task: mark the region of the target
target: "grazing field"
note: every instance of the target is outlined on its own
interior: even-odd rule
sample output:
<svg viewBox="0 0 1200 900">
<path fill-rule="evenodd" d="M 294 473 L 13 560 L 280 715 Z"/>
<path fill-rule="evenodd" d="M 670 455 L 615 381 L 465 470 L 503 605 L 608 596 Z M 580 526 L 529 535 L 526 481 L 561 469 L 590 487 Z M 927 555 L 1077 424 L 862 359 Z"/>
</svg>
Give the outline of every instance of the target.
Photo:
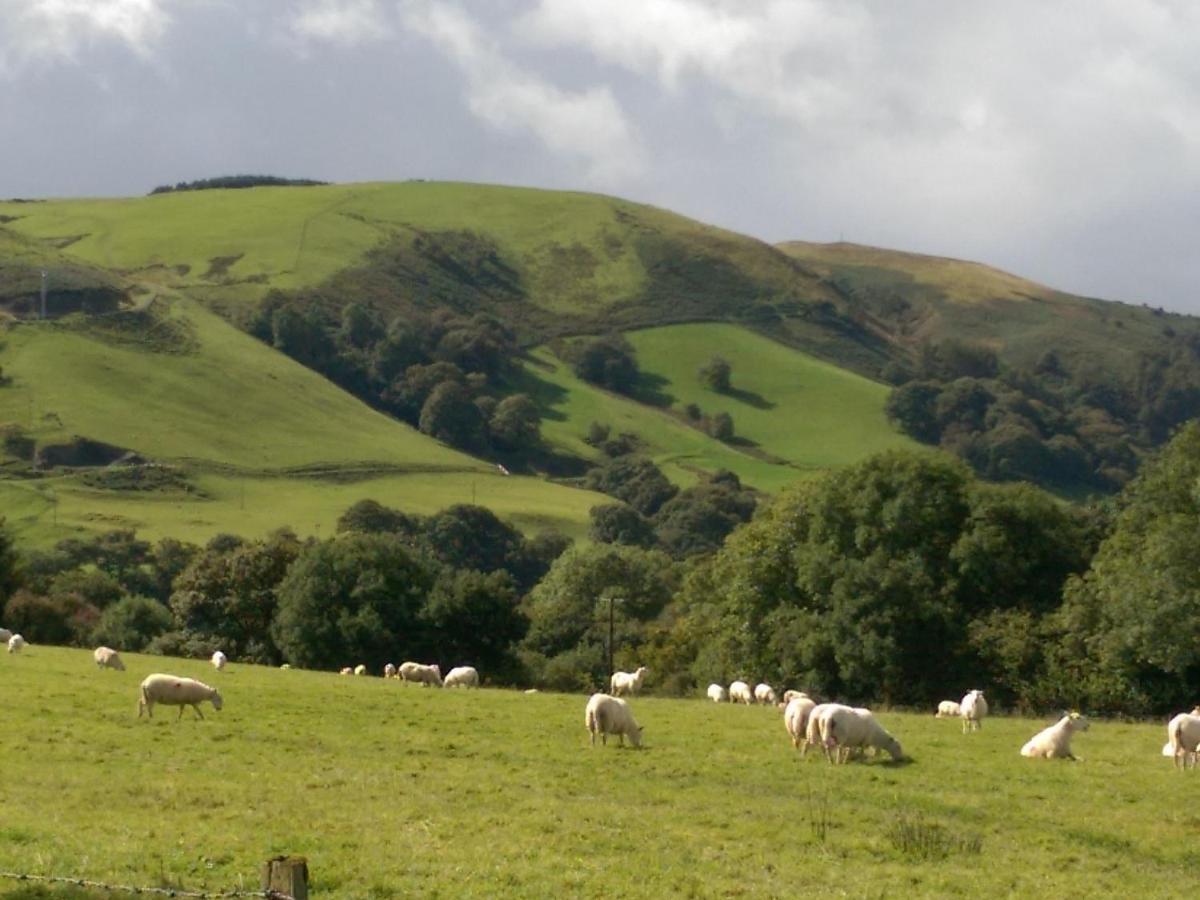
<svg viewBox="0 0 1200 900">
<path fill-rule="evenodd" d="M 977 735 L 963 736 L 956 721 L 915 714 L 880 714 L 914 760 L 902 766 L 875 760 L 834 769 L 818 758 L 798 759 L 775 710 L 646 697 L 632 701 L 648 746 L 642 751 L 588 745 L 582 722 L 585 697 L 487 689 L 474 692 L 408 688 L 378 679 L 232 665 L 217 674 L 206 663 L 130 655 L 125 673 L 96 670 L 88 651 L 32 646 L 22 656 L 0 656 L 6 714 L 0 749 L 4 802 L 0 831 L 0 870 L 76 875 L 115 882 L 203 889 L 256 886 L 258 864 L 277 853 L 308 856 L 313 897 L 587 897 L 1000 896 L 1186 896 L 1193 891 L 1200 817 L 1186 799 L 1195 774 L 1176 772 L 1160 754 L 1163 725 L 1097 722 L 1074 742 L 1080 763 L 1023 760 L 1016 751 L 1045 722 L 994 716 Z M 152 722 L 136 719 L 136 686 L 147 673 L 165 670 L 219 685 L 226 708 L 200 721 L 161 706 Z"/>
</svg>

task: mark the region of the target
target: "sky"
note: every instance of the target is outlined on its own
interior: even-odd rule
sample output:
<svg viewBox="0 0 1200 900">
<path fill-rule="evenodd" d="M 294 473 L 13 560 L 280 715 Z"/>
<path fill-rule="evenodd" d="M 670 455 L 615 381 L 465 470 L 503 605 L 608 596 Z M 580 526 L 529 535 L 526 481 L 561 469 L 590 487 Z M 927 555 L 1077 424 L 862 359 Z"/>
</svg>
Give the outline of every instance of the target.
<svg viewBox="0 0 1200 900">
<path fill-rule="evenodd" d="M 1200 314 L 1200 2 L 1177 0 L 612 0 L 0 0 L 0 197 L 130 196 L 178 181 L 248 172 L 344 182 L 426 178 L 596 191 L 652 204 L 769 241 L 846 241 L 981 261 L 1066 291 Z"/>
</svg>

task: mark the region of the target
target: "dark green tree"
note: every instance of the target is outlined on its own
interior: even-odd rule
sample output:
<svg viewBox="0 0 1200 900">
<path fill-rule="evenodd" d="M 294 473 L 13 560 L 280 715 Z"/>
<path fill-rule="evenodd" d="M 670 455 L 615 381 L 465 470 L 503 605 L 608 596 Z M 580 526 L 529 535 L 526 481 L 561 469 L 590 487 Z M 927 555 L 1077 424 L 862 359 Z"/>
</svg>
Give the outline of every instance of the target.
<svg viewBox="0 0 1200 900">
<path fill-rule="evenodd" d="M 731 388 L 731 374 L 732 368 L 730 362 L 719 356 L 714 356 L 698 370 L 698 376 L 703 383 L 712 390 L 721 393 L 729 392 Z"/>
<path fill-rule="evenodd" d="M 128 595 L 103 611 L 92 633 L 92 639 L 95 643 L 124 651 L 141 651 L 156 637 L 167 632 L 172 626 L 173 618 L 169 609 L 161 603 L 150 598 Z"/>
<path fill-rule="evenodd" d="M 479 409 L 472 401 L 471 395 L 464 386 L 451 382 L 441 383 L 430 393 L 421 410 L 419 427 L 422 432 L 455 447 L 476 452 L 485 450 L 487 443 L 484 419 Z"/>
<path fill-rule="evenodd" d="M 515 394 L 501 400 L 490 417 L 489 428 L 493 442 L 502 449 L 513 450 L 532 449 L 540 443 L 541 416 L 536 404 L 526 394 Z"/>
<path fill-rule="evenodd" d="M 591 540 L 601 543 L 643 547 L 650 547 L 657 543 L 653 524 L 630 506 L 623 503 L 596 505 L 589 510 L 590 521 L 589 536 Z"/>
</svg>

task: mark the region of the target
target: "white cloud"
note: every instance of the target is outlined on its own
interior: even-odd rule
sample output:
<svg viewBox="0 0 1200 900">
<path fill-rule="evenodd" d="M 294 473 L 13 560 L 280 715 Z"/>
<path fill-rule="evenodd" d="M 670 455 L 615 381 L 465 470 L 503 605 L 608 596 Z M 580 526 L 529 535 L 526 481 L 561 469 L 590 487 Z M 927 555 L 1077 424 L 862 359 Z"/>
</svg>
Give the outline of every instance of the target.
<svg viewBox="0 0 1200 900">
<path fill-rule="evenodd" d="M 141 57 L 148 57 L 168 28 L 170 17 L 166 9 L 169 0 L 0 0 L 0 71 L 10 71 L 36 61 L 74 61 L 81 50 L 98 41 L 117 41 Z"/>
<path fill-rule="evenodd" d="M 468 106 L 474 115 L 494 128 L 507 133 L 529 132 L 554 154 L 585 163 L 587 178 L 595 184 L 612 185 L 639 173 L 643 164 L 638 139 L 622 108 L 607 87 L 593 87 L 580 91 L 566 91 L 511 61 L 495 42 L 486 38 L 477 22 L 455 5 L 420 1 L 402 4 L 406 27 L 433 43 L 454 62 L 466 77 Z"/>
<path fill-rule="evenodd" d="M 391 35 L 391 30 L 384 18 L 377 0 L 309 0 L 291 17 L 290 30 L 295 37 L 303 41 L 321 41 L 344 46 L 351 46 L 384 39 Z"/>
</svg>

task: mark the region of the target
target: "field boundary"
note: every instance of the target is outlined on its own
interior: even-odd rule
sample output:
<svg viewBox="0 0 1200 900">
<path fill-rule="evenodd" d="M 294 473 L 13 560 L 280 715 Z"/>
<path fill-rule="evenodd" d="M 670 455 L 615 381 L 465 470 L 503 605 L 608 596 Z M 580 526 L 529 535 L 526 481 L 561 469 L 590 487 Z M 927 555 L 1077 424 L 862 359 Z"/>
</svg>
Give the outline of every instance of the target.
<svg viewBox="0 0 1200 900">
<path fill-rule="evenodd" d="M 223 891 L 192 891 L 176 888 L 134 886 L 109 883 L 91 879 L 65 876 L 41 875 L 0 871 L 0 878 L 24 882 L 52 883 L 117 892 L 129 893 L 137 895 L 145 894 L 184 898 L 202 898 L 202 900 L 219 900 L 219 898 L 267 898 L 267 900 L 296 900 L 291 895 L 275 890 L 250 891 L 235 889 Z"/>
</svg>

